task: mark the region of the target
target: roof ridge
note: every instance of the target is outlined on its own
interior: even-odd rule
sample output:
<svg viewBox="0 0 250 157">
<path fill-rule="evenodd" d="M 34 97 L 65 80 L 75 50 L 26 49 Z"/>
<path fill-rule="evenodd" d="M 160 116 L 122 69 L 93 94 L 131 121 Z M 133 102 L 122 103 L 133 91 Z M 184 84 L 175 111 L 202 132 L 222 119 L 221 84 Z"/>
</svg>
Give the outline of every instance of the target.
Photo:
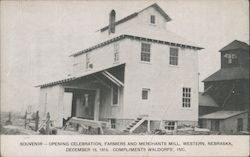
<svg viewBox="0 0 250 157">
<path fill-rule="evenodd" d="M 143 9 L 142 9 L 139 11 L 132 13 L 127 16 L 124 16 L 126 17 L 120 19 L 115 22 L 115 25 L 117 25 L 124 22 L 129 20 L 133 18 L 143 11 L 151 7 L 156 7 L 156 9 L 159 9 L 159 13 L 168 21 L 171 21 L 172 20 L 166 13 L 157 3 L 152 3 L 154 4 L 150 5 L 147 7 Z M 103 27 L 102 28 L 97 30 L 97 31 L 101 31 L 102 32 L 108 29 L 108 25 Z"/>
<path fill-rule="evenodd" d="M 236 41 L 242 43 L 243 43 L 249 46 L 249 44 L 246 44 L 248 43 L 235 39 L 237 40 L 235 40 L 232 42 Z"/>
<path fill-rule="evenodd" d="M 249 52 L 249 44 L 246 43 L 242 41 L 238 40 L 234 40 L 219 50 L 219 52 L 221 52 L 231 50 L 239 49 L 248 50 Z"/>
</svg>

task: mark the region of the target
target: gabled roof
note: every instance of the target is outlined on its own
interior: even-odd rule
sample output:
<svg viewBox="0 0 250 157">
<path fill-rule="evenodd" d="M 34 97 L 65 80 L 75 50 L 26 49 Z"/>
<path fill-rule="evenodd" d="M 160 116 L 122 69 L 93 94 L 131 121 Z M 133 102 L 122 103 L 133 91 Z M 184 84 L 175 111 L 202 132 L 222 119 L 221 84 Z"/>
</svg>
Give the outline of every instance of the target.
<svg viewBox="0 0 250 157">
<path fill-rule="evenodd" d="M 199 119 L 226 119 L 231 117 L 236 116 L 240 114 L 246 113 L 248 111 L 217 111 L 206 115 L 200 116 Z"/>
<path fill-rule="evenodd" d="M 133 13 L 121 19 L 116 22 L 115 21 L 115 25 L 118 25 L 129 20 L 134 18 L 135 17 L 140 13 L 145 10 L 151 7 L 155 8 L 165 19 L 167 22 L 170 21 L 171 21 L 171 19 L 157 3 L 155 3 L 149 6 L 150 7 L 145 8 L 138 12 Z M 99 30 L 102 32 L 108 29 L 109 26 L 106 26 L 102 28 Z"/>
<path fill-rule="evenodd" d="M 223 68 L 214 73 L 204 80 L 203 81 L 203 82 L 216 81 L 231 80 L 248 79 L 249 79 L 249 71 L 247 69 L 240 67 L 233 67 L 231 68 Z"/>
<path fill-rule="evenodd" d="M 199 106 L 208 107 L 220 107 L 218 105 L 214 100 L 214 99 L 209 96 L 209 95 L 199 92 Z"/>
<path fill-rule="evenodd" d="M 221 49 L 222 50 L 218 50 L 221 52 L 226 51 L 239 49 L 249 51 L 249 45 L 246 43 L 241 41 L 235 40 L 229 44 Z"/>
</svg>

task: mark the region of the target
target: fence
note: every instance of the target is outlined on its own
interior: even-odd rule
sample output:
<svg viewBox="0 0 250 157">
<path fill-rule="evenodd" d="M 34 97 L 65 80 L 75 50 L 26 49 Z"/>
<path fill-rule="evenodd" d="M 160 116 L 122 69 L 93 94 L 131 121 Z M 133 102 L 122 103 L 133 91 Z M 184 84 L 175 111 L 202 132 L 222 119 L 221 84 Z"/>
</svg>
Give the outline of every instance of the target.
<svg viewBox="0 0 250 157">
<path fill-rule="evenodd" d="M 26 127 L 28 127 L 37 132 L 39 131 L 41 134 L 45 134 L 47 135 L 52 134 L 56 134 L 56 130 L 52 128 L 51 129 L 52 124 L 50 119 L 50 115 L 49 111 L 46 115 L 46 119 L 44 120 L 40 120 L 39 113 L 39 111 L 36 111 L 35 117 L 32 117 L 32 114 L 29 118 L 28 112 L 26 110 L 25 115 L 24 120 L 25 118 L 24 125 L 25 129 L 29 129 Z"/>
</svg>

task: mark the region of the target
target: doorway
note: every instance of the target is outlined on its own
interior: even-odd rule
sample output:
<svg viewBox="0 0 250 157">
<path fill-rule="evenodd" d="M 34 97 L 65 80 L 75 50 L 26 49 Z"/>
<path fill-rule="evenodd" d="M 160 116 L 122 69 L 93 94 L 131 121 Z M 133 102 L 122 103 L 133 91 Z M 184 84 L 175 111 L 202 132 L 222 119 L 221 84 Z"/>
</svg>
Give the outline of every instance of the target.
<svg viewBox="0 0 250 157">
<path fill-rule="evenodd" d="M 237 121 L 237 130 L 238 132 L 243 131 L 243 119 L 242 118 L 238 118 Z"/>
<path fill-rule="evenodd" d="M 73 95 L 72 100 L 71 117 L 76 117 L 85 119 L 94 120 L 95 95 L 95 90 L 76 89 L 65 89 L 66 92 L 72 92 Z"/>
<path fill-rule="evenodd" d="M 220 121 L 218 120 L 212 120 L 211 123 L 211 131 L 219 131 Z"/>
</svg>

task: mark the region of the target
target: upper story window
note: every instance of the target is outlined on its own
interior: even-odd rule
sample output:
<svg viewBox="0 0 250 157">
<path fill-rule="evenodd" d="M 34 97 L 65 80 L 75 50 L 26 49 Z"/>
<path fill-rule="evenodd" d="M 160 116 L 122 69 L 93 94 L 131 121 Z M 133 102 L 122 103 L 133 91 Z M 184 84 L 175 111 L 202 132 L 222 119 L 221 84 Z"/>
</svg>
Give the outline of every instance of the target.
<svg viewBox="0 0 250 157">
<path fill-rule="evenodd" d="M 237 64 L 238 60 L 238 58 L 236 54 L 232 53 L 227 53 L 223 56 L 227 59 L 227 63 L 230 64 Z"/>
<path fill-rule="evenodd" d="M 150 47 L 151 45 L 147 43 L 142 43 L 141 46 L 141 61 L 150 62 Z"/>
<path fill-rule="evenodd" d="M 148 100 L 149 96 L 149 93 L 150 89 L 142 89 L 142 99 L 144 100 Z"/>
<path fill-rule="evenodd" d="M 150 18 L 150 22 L 151 24 L 155 24 L 156 21 L 154 20 L 156 20 L 154 15 L 151 15 Z"/>
<path fill-rule="evenodd" d="M 190 108 L 191 106 L 191 88 L 185 88 L 184 86 L 183 90 L 182 105 L 183 108 Z"/>
<path fill-rule="evenodd" d="M 169 63 L 171 65 L 178 65 L 178 48 L 170 48 Z"/>
<path fill-rule="evenodd" d="M 89 53 L 86 53 L 86 69 L 87 69 L 91 68 L 89 67 L 90 65 L 90 58 Z"/>
<path fill-rule="evenodd" d="M 119 60 L 119 43 L 115 42 L 117 43 L 114 43 L 114 62 L 120 61 Z"/>
</svg>

